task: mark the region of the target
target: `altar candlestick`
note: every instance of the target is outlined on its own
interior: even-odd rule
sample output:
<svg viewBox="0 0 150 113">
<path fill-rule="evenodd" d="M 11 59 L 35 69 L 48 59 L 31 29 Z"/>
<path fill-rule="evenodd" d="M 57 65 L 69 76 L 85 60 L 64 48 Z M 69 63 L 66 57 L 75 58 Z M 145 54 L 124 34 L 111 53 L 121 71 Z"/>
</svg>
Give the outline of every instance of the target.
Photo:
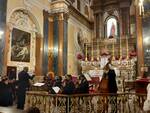
<svg viewBox="0 0 150 113">
<path fill-rule="evenodd" d="M 85 55 L 85 61 L 87 61 L 87 43 L 85 43 L 86 48 L 85 53 L 86 57 Z"/>
<path fill-rule="evenodd" d="M 126 44 L 127 54 L 127 58 L 126 58 L 128 61 L 129 57 L 129 49 L 128 40 L 128 36 L 126 36 Z"/>
<path fill-rule="evenodd" d="M 114 46 L 114 41 L 113 39 L 112 50 L 112 60 L 115 60 L 114 50 L 115 46 L 114 48 L 115 44 Z"/>
<path fill-rule="evenodd" d="M 122 40 L 120 36 L 120 59 L 121 61 L 122 59 L 122 41 L 121 40 Z"/>
<path fill-rule="evenodd" d="M 94 60 L 93 55 L 93 38 L 92 40 L 92 46 L 91 57 L 91 61 L 93 61 Z"/>
<path fill-rule="evenodd" d="M 99 41 L 97 39 L 97 60 L 99 60 Z"/>
</svg>

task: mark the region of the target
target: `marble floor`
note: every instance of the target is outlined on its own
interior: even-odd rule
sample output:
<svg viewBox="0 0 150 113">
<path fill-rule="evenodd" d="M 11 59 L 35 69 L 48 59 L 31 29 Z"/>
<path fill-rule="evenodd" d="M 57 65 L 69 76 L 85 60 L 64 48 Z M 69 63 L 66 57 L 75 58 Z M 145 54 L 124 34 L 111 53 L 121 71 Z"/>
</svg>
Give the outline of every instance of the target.
<svg viewBox="0 0 150 113">
<path fill-rule="evenodd" d="M 1 107 L 0 105 L 0 113 L 25 113 L 25 111 L 16 109 L 16 107 L 12 106 L 14 107 Z"/>
</svg>

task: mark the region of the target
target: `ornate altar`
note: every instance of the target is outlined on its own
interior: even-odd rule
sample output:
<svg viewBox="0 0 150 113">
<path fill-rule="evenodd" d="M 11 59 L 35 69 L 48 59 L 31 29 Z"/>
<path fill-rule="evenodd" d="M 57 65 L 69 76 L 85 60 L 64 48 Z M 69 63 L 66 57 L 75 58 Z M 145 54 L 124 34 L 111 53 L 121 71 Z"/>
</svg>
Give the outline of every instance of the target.
<svg viewBox="0 0 150 113">
<path fill-rule="evenodd" d="M 81 65 L 83 74 L 84 73 L 88 73 L 91 77 L 97 77 L 101 78 L 103 74 L 103 68 L 110 59 L 111 59 L 112 68 L 115 70 L 118 88 L 119 88 L 119 92 L 123 92 L 127 90 L 126 89 L 134 89 L 134 84 L 136 76 L 136 61 L 137 63 L 136 53 L 130 50 L 132 52 L 129 52 L 129 46 L 130 42 L 128 40 L 130 39 L 126 36 L 124 37 L 119 39 L 119 40 L 115 38 L 105 39 L 103 41 L 101 40 L 97 40 L 97 42 L 94 41 L 94 39 L 90 42 L 92 43 L 85 43 L 85 47 L 84 52 L 85 56 L 80 56 L 80 58 L 78 60 L 80 65 Z M 116 50 L 119 46 L 119 52 L 116 51 Z M 122 49 L 124 48 L 124 45 L 126 49 Z M 118 55 L 119 57 L 115 56 Z M 126 44 L 123 44 L 124 43 Z M 129 87 L 130 85 L 130 88 Z"/>
</svg>

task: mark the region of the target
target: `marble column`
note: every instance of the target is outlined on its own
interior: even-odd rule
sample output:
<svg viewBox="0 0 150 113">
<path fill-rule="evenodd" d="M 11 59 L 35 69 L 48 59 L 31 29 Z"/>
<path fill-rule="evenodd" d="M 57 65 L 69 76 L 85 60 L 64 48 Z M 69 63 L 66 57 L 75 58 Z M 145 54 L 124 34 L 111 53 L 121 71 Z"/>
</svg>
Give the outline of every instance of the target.
<svg viewBox="0 0 150 113">
<path fill-rule="evenodd" d="M 6 18 L 7 4 L 7 0 L 0 0 L 0 74 L 4 73 L 3 72 L 4 65 L 4 61 L 5 53 L 4 55 L 5 50 L 5 46 L 6 42 L 5 37 L 6 23 Z"/>
<path fill-rule="evenodd" d="M 53 72 L 54 70 L 53 65 L 54 57 L 53 53 L 54 47 L 54 39 L 53 35 L 54 31 L 54 26 L 53 28 L 54 24 L 54 17 L 51 15 L 49 18 L 49 38 L 48 42 L 49 54 L 48 66 L 48 70 Z"/>
<path fill-rule="evenodd" d="M 121 35 L 127 35 L 128 34 L 129 36 L 130 32 L 130 16 L 129 7 L 125 7 L 121 8 L 121 12 L 120 10 L 121 14 L 121 27 L 120 25 L 121 29 Z"/>
<path fill-rule="evenodd" d="M 101 11 L 99 14 L 99 34 L 100 40 L 103 36 L 104 38 L 104 26 L 103 17 L 103 13 Z"/>
<path fill-rule="evenodd" d="M 138 65 L 137 63 L 138 69 L 138 76 L 144 77 L 143 76 L 144 72 L 141 70 L 144 65 L 144 56 L 143 45 L 143 41 L 142 26 L 142 16 L 139 15 L 139 10 L 137 5 L 136 10 L 136 26 L 137 40 L 137 58 L 138 60 L 137 61 Z"/>
<path fill-rule="evenodd" d="M 67 14 L 61 13 L 51 13 L 53 14 L 49 14 L 49 16 L 48 21 L 49 19 L 48 26 L 48 48 L 47 46 L 48 50 L 48 61 L 47 59 L 48 65 L 48 70 L 46 71 L 50 71 L 54 72 L 55 75 L 59 75 L 61 76 L 67 73 L 67 26 L 68 26 L 67 22 L 68 18 L 67 20 Z"/>
<path fill-rule="evenodd" d="M 41 35 L 40 34 L 36 34 L 36 54 L 35 52 L 36 56 L 36 60 L 35 64 L 36 62 L 35 67 L 35 75 L 39 76 L 42 75 L 42 51 L 43 43 L 43 39 Z"/>
<path fill-rule="evenodd" d="M 54 46 L 53 44 L 54 48 L 53 50 L 54 52 L 54 59 L 53 66 L 55 74 L 62 76 L 63 75 L 67 73 L 67 14 L 63 13 L 57 13 L 59 14 L 54 14 L 58 17 L 54 19 L 57 19 L 55 20 L 54 21 L 54 40 L 53 38 Z"/>
<path fill-rule="evenodd" d="M 59 17 L 57 14 L 54 14 L 54 21 L 53 30 L 54 28 L 53 35 L 53 58 L 54 56 L 53 63 L 53 67 L 55 75 L 58 75 L 58 48 L 59 44 L 58 46 L 59 42 L 59 19 L 58 21 Z"/>
<path fill-rule="evenodd" d="M 43 52 L 42 59 L 42 74 L 46 75 L 48 71 L 48 50 L 49 52 L 48 47 L 48 36 L 49 28 L 48 30 L 49 26 L 49 22 L 48 18 L 49 16 L 48 12 L 44 11 L 43 10 L 44 22 L 43 30 L 44 32 L 43 43 L 43 47 L 42 54 Z"/>
<path fill-rule="evenodd" d="M 99 38 L 99 14 L 97 13 L 95 14 L 94 15 L 94 32 L 95 30 L 94 34 L 94 38 Z"/>
</svg>

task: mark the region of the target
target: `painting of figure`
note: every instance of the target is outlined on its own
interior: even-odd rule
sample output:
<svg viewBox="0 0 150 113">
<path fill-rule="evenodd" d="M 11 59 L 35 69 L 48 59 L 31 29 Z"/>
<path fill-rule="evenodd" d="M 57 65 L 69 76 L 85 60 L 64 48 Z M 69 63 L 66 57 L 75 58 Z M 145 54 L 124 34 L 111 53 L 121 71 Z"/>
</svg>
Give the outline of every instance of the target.
<svg viewBox="0 0 150 113">
<path fill-rule="evenodd" d="M 109 18 L 107 22 L 107 37 L 116 37 L 117 35 L 117 31 L 118 33 L 117 28 L 117 22 L 116 18 L 112 17 L 113 18 Z"/>
<path fill-rule="evenodd" d="M 30 62 L 30 46 L 31 34 L 25 31 L 20 30 L 16 28 L 13 28 L 12 32 L 11 47 L 11 61 L 24 62 Z"/>
</svg>

